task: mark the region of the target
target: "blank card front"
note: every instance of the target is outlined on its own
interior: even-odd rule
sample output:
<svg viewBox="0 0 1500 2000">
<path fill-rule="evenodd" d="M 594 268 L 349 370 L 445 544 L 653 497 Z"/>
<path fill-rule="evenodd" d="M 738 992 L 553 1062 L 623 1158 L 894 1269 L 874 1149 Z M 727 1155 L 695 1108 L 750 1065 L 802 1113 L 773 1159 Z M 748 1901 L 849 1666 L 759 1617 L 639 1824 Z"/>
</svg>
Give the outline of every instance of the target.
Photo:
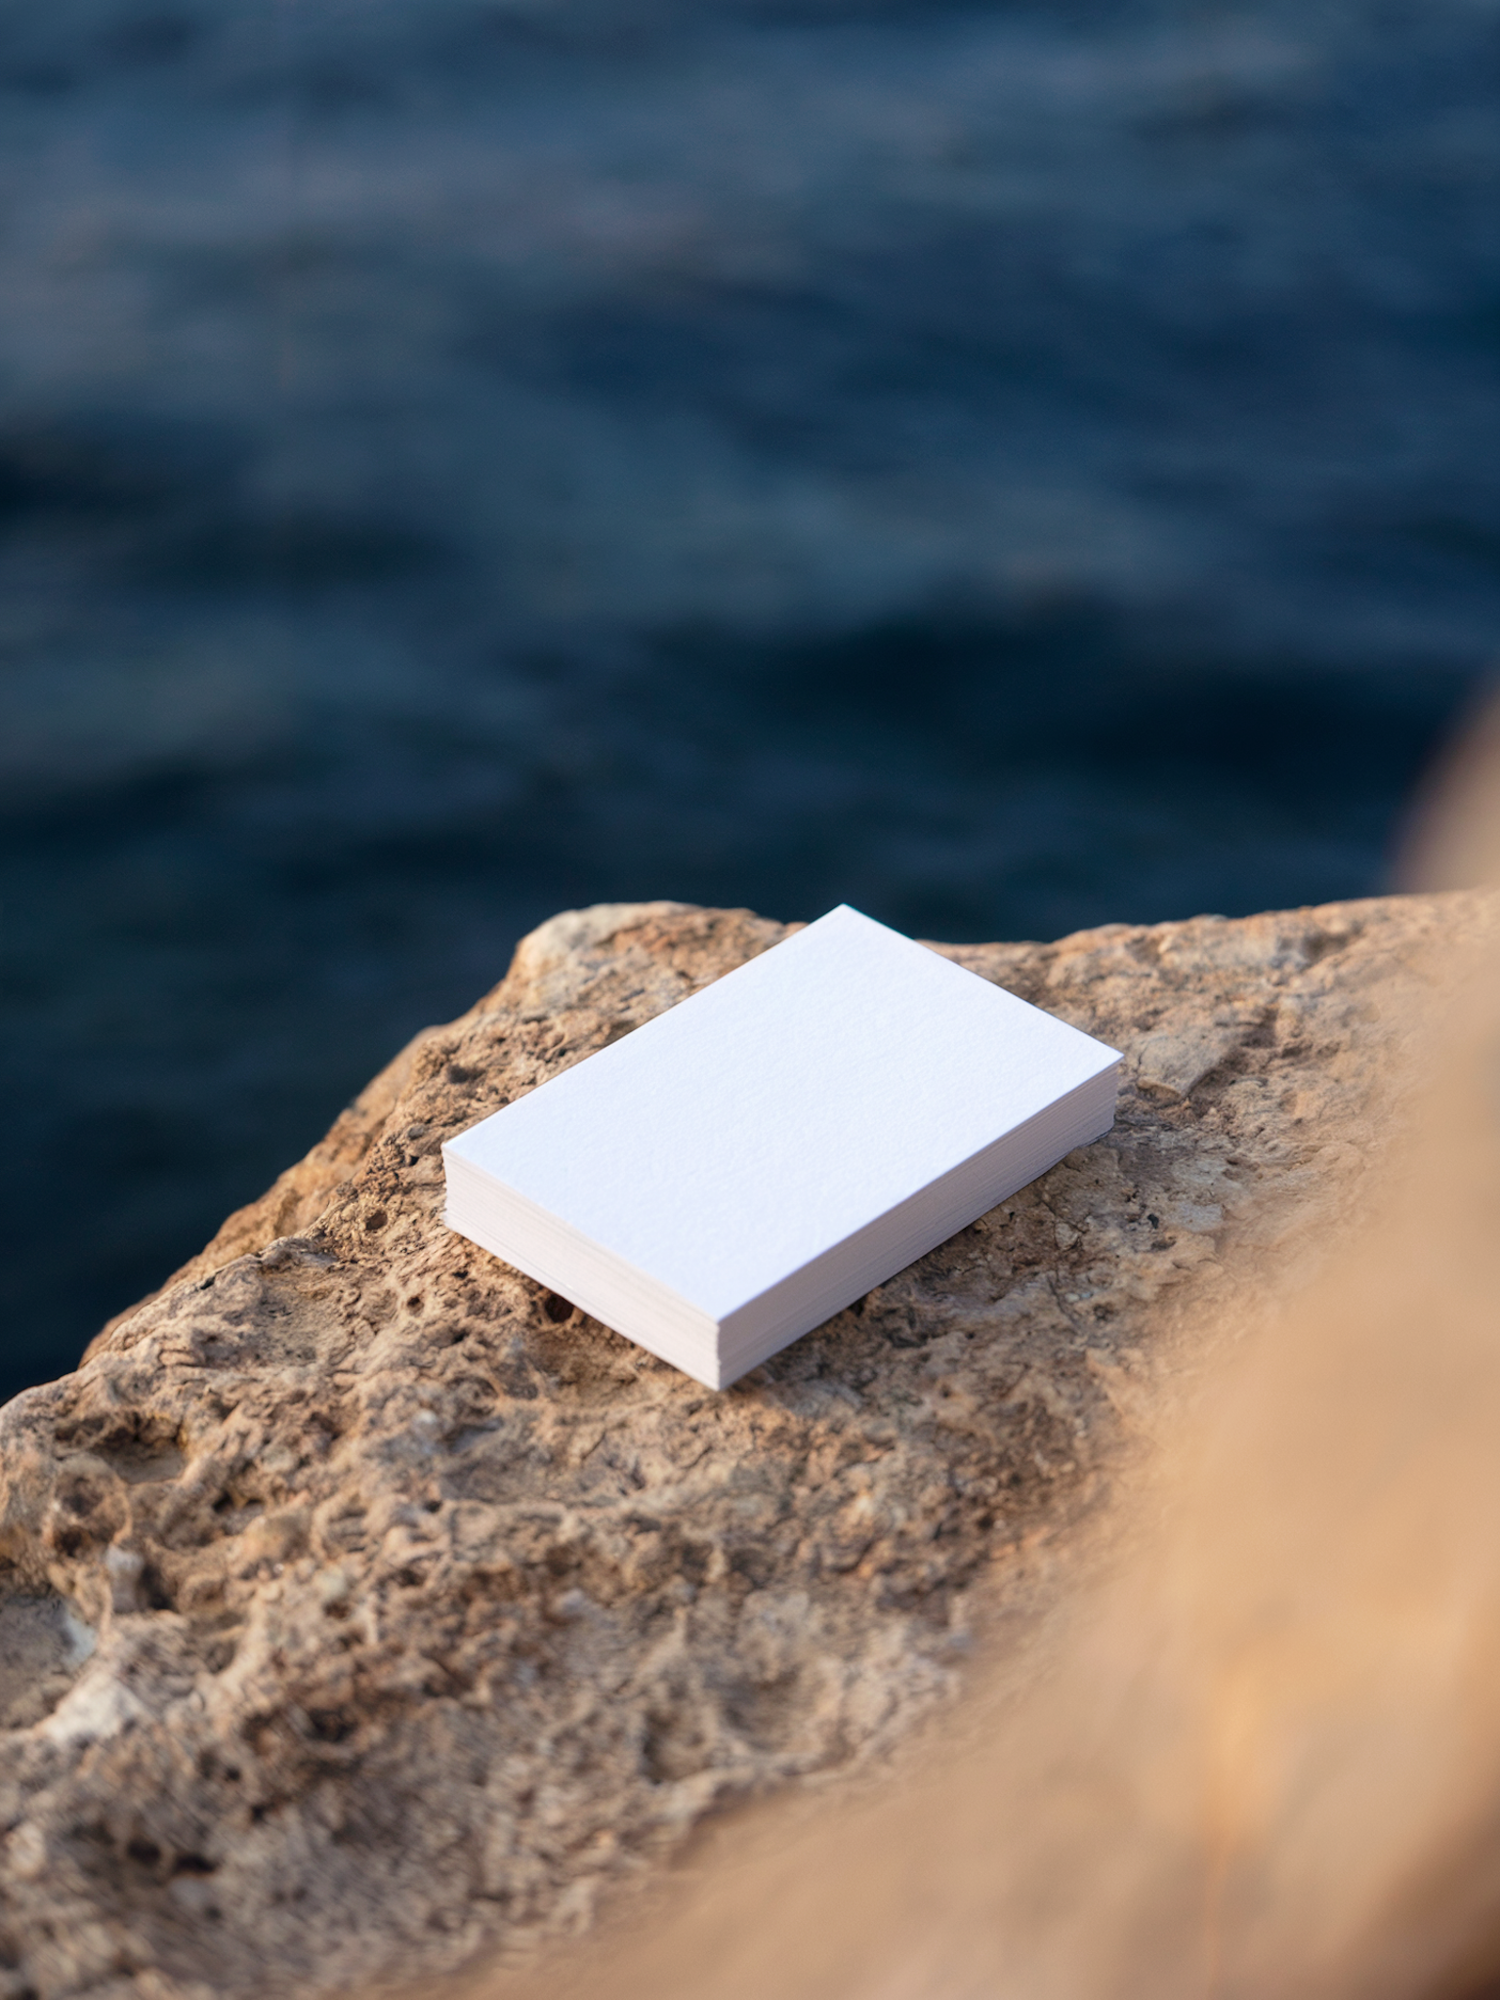
<svg viewBox="0 0 1500 2000">
<path fill-rule="evenodd" d="M 1115 1051 L 847 907 L 842 907 L 449 1142 L 445 1150 L 719 1321 L 1119 1062 Z"/>
</svg>

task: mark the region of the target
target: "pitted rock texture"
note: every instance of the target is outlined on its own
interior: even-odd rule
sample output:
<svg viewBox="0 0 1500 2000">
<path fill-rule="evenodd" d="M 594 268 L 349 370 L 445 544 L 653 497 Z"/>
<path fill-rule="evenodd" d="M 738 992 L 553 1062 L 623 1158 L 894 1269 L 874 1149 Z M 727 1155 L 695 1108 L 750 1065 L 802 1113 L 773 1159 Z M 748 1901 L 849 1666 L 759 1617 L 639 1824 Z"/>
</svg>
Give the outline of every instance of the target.
<svg viewBox="0 0 1500 2000">
<path fill-rule="evenodd" d="M 1084 934 L 1053 945 L 941 947 L 958 960 L 1126 1050 L 1130 1072 L 1115 1130 L 722 1395 L 701 1389 L 443 1228 L 440 1141 L 780 939 L 784 928 L 748 914 L 640 904 L 565 915 L 525 941 L 506 980 L 463 1019 L 417 1038 L 312 1152 L 160 1294 L 106 1331 L 77 1373 L 0 1411 L 0 1995 L 48 2000 L 332 1990 L 445 1969 L 486 1948 L 521 1951 L 585 1921 L 598 1890 L 649 1864 L 715 1803 L 868 1760 L 955 1682 L 969 1624 L 1016 1590 L 1038 1538 L 1063 1529 L 1131 1458 L 1120 1442 L 1222 1301 L 1315 1237 L 1341 1179 L 1390 1127 L 1392 1063 L 1409 1009 L 1447 978 L 1444 948 L 1495 928 L 1496 900 L 1461 894 Z"/>
</svg>

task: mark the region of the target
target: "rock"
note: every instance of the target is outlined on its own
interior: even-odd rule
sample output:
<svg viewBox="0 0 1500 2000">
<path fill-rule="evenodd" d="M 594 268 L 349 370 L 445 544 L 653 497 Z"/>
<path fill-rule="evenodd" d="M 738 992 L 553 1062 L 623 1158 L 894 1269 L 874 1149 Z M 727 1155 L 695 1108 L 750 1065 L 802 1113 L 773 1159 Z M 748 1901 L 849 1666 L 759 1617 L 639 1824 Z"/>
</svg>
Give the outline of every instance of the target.
<svg viewBox="0 0 1500 2000">
<path fill-rule="evenodd" d="M 451 1968 L 486 1947 L 518 1954 L 586 1922 L 595 1897 L 663 1855 L 712 1807 L 772 1786 L 820 1781 L 878 1753 L 953 1686 L 969 1633 L 1018 1599 L 1038 1558 L 1132 1462 L 1121 1441 L 1153 1417 L 1203 1324 L 1254 1281 L 1258 1258 L 1314 1247 L 1348 1173 L 1390 1128 L 1392 1065 L 1410 1006 L 1445 977 L 1443 946 L 1496 927 L 1497 899 L 1466 893 L 1084 934 L 1055 944 L 938 948 L 1126 1050 L 1133 1067 L 1115 1130 L 722 1395 L 703 1390 L 442 1228 L 441 1140 L 777 941 L 784 927 L 744 914 L 653 903 L 566 914 L 525 940 L 505 981 L 457 1023 L 419 1035 L 315 1148 L 158 1295 L 108 1328 L 77 1373 L 0 1411 L 0 1995 L 149 1997 L 327 1990 Z"/>
<path fill-rule="evenodd" d="M 1199 1083 L 1219 1069 L 1243 1043 L 1245 1030 L 1254 1024 L 1250 1021 L 1240 1024 L 1181 1028 L 1146 1035 L 1134 1052 L 1133 1073 L 1138 1090 L 1169 1100 L 1186 1098 Z"/>
</svg>

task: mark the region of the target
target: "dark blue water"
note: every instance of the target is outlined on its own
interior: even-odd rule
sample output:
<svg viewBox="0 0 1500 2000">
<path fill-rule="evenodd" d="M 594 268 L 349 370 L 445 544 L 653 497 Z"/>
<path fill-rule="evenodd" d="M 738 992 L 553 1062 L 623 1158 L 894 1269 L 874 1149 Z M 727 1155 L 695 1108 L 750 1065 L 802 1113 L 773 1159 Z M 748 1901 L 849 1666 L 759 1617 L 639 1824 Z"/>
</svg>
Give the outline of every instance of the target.
<svg viewBox="0 0 1500 2000">
<path fill-rule="evenodd" d="M 491 984 L 521 930 L 566 903 L 669 895 L 810 917 L 842 897 L 903 928 L 952 938 L 1058 934 L 1077 925 L 1264 907 L 1378 890 L 1412 782 L 1495 657 L 1500 629 L 1500 14 L 1492 0 L 918 6 L 867 0 L 162 0 L 7 0 L 0 8 L 0 963 L 4 984 L 3 1393 L 68 1365 L 99 1321 L 151 1285 L 302 1148 L 403 1037 Z"/>
</svg>

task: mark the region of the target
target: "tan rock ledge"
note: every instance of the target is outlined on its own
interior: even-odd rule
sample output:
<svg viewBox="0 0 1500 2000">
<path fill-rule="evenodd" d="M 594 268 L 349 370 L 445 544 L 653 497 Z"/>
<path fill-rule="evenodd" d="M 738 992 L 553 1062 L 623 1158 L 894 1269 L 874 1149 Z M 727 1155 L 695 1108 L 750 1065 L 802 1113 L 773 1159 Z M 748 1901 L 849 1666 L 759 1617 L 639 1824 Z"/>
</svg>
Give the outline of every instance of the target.
<svg viewBox="0 0 1500 2000">
<path fill-rule="evenodd" d="M 1222 1304 L 1316 1244 L 1349 1173 L 1392 1129 L 1391 1077 L 1410 1008 L 1444 979 L 1445 946 L 1494 929 L 1500 901 L 1468 893 L 1086 933 L 1056 944 L 939 948 L 1128 1052 L 1117 1129 L 721 1396 L 705 1391 L 443 1229 L 440 1140 L 777 941 L 784 928 L 752 915 L 654 903 L 556 917 L 521 945 L 508 978 L 461 1020 L 418 1037 L 312 1151 L 156 1297 L 105 1331 L 78 1372 L 0 1411 L 0 1996 L 165 1996 L 325 1990 L 454 1967 L 481 1949 L 523 1950 L 584 1921 L 597 1894 L 661 1856 L 715 1804 L 867 1763 L 958 1682 L 967 1634 L 1025 1595 L 1040 1540 L 1063 1532 L 1132 1461 L 1123 1441 L 1163 1403 Z"/>
</svg>

